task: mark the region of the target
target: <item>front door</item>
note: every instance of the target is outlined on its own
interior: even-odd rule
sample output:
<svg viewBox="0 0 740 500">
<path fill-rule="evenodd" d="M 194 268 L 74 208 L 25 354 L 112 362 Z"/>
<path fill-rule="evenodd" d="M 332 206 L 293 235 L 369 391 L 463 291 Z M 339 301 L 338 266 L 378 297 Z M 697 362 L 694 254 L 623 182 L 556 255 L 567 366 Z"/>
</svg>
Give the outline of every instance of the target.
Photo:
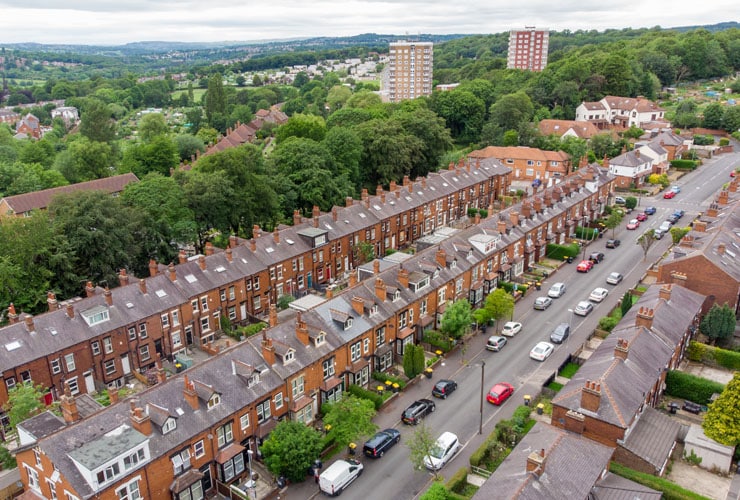
<svg viewBox="0 0 740 500">
<path fill-rule="evenodd" d="M 84 371 L 83 375 L 85 382 L 86 387 L 86 391 L 89 395 L 95 392 L 95 387 L 94 378 L 92 370 L 89 370 L 85 372 Z"/>
<path fill-rule="evenodd" d="M 124 354 L 121 359 L 122 367 L 122 368 L 124 375 L 129 375 L 131 372 L 130 364 L 128 356 L 128 354 Z"/>
</svg>

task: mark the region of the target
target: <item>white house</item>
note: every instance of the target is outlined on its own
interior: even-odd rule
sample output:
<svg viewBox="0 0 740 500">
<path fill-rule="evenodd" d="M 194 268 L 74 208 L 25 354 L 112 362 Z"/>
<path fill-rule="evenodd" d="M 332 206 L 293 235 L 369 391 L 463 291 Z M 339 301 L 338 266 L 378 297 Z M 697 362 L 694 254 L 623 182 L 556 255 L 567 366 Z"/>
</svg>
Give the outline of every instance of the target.
<svg viewBox="0 0 740 500">
<path fill-rule="evenodd" d="M 650 156 L 642 154 L 640 149 L 636 149 L 622 154 L 614 158 L 608 160 L 608 168 L 610 173 L 616 176 L 615 184 L 619 187 L 627 188 L 632 187 L 638 187 L 644 183 L 646 177 L 652 173 L 654 161 Z"/>
</svg>

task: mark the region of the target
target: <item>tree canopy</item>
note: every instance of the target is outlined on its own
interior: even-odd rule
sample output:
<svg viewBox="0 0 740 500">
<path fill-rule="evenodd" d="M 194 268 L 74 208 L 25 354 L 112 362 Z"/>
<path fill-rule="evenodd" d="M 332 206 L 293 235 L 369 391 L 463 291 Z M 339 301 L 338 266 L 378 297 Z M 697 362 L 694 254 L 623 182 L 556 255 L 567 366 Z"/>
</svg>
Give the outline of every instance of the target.
<svg viewBox="0 0 740 500">
<path fill-rule="evenodd" d="M 276 477 L 283 476 L 293 482 L 299 482 L 305 480 L 307 471 L 319 456 L 322 446 L 320 433 L 311 427 L 301 422 L 289 420 L 284 420 L 278 423 L 260 448 L 264 462 L 270 472 Z"/>
<path fill-rule="evenodd" d="M 715 401 L 710 404 L 705 417 L 702 423 L 702 427 L 706 436 L 722 444 L 734 447 L 740 444 L 740 372 L 735 372 L 733 378 L 727 385 L 724 390 Z"/>
<path fill-rule="evenodd" d="M 372 401 L 345 394 L 340 401 L 325 404 L 321 407 L 324 412 L 323 423 L 331 428 L 326 432 L 340 448 L 344 448 L 352 442 L 356 442 L 360 437 L 372 435 L 378 428 L 372 420 L 376 413 L 375 407 Z"/>
</svg>

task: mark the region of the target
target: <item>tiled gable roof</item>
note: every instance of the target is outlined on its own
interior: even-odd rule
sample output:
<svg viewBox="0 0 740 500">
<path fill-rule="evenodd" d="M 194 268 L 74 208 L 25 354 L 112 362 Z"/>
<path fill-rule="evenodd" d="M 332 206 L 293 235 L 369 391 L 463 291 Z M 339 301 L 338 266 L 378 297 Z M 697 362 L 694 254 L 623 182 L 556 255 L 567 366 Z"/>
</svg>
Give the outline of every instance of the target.
<svg viewBox="0 0 740 500">
<path fill-rule="evenodd" d="M 16 214 L 24 213 L 36 209 L 43 209 L 47 208 L 53 197 L 59 194 L 81 191 L 92 191 L 97 190 L 109 193 L 117 193 L 123 191 L 126 186 L 133 182 L 138 182 L 138 178 L 132 173 L 128 173 L 120 175 L 64 186 L 23 194 L 10 196 L 3 198 Z"/>
</svg>

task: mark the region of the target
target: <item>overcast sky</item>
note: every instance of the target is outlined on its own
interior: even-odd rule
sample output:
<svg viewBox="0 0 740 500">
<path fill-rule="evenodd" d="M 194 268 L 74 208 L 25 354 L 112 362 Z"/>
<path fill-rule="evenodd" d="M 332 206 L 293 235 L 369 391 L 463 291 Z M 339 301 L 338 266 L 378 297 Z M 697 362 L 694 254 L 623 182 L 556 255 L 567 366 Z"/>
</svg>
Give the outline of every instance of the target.
<svg viewBox="0 0 740 500">
<path fill-rule="evenodd" d="M 258 1 L 190 0 L 0 0 L 0 43 L 25 42 L 86 44 L 117 44 L 140 41 L 180 41 L 185 42 L 250 41 L 300 37 L 356 35 L 362 33 L 403 34 L 497 33 L 532 25 L 553 30 L 604 29 L 615 28 L 668 27 L 709 24 L 737 20 L 726 16 L 738 11 L 736 0 L 716 0 L 706 3 L 684 0 L 670 2 L 662 0 L 522 0 L 505 2 L 501 0 L 265 0 Z"/>
</svg>

